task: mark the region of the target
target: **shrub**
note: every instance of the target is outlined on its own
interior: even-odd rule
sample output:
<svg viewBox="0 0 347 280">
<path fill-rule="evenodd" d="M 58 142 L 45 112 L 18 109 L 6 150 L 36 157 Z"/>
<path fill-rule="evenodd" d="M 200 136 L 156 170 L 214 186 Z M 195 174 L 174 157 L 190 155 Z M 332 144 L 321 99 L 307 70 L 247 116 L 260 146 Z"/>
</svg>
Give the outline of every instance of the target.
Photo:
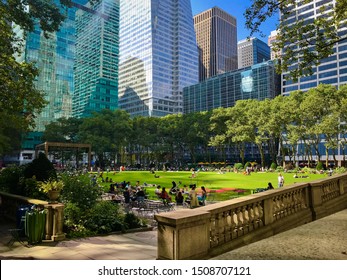
<svg viewBox="0 0 347 280">
<path fill-rule="evenodd" d="M 120 231 L 125 229 L 122 218 L 120 214 L 118 205 L 113 203 L 109 201 L 101 201 L 94 205 L 94 206 L 90 211 L 86 220 L 84 224 L 85 227 L 90 230 L 97 233 L 109 233 L 115 231 Z"/>
<path fill-rule="evenodd" d="M 339 174 L 344 173 L 347 171 L 345 167 L 337 167 L 334 171 L 334 172 Z"/>
<path fill-rule="evenodd" d="M 126 228 L 129 229 L 137 228 L 145 226 L 145 225 L 144 221 L 139 218 L 133 213 L 126 213 L 125 217 L 124 218 L 124 223 Z"/>
<path fill-rule="evenodd" d="M 280 173 L 284 172 L 284 168 L 281 166 L 277 166 L 276 171 L 277 172 L 282 172 Z"/>
<path fill-rule="evenodd" d="M 239 170 L 243 169 L 243 164 L 241 163 L 235 163 L 234 166 L 235 169 Z"/>
<path fill-rule="evenodd" d="M 77 175 L 61 174 L 61 181 L 65 184 L 60 197 L 62 201 L 66 203 L 67 202 L 75 203 L 77 207 L 81 208 L 83 210 L 87 210 L 91 208 L 95 205 L 100 194 L 100 190 L 99 190 L 98 186 L 93 185 L 93 183 L 87 174 L 83 175 Z"/>
<path fill-rule="evenodd" d="M 317 164 L 316 169 L 317 170 L 323 170 L 323 164 L 320 160 Z"/>
<path fill-rule="evenodd" d="M 24 173 L 25 178 L 31 178 L 35 176 L 36 180 L 39 181 L 47 181 L 51 179 L 55 180 L 57 179 L 57 175 L 53 165 L 48 159 L 44 153 L 40 153 L 39 156 L 26 166 Z"/>
<path fill-rule="evenodd" d="M 270 166 L 271 171 L 272 170 L 276 170 L 277 166 L 277 164 L 273 162 L 272 162 Z"/>
<path fill-rule="evenodd" d="M 25 191 L 23 187 L 23 184 L 24 168 L 23 166 L 17 167 L 19 166 L 15 166 L 11 167 L 8 167 L 2 170 L 0 174 L 0 190 L 10 193 L 15 194 L 21 195 L 25 195 Z"/>
<path fill-rule="evenodd" d="M 244 168 L 251 167 L 251 163 L 250 162 L 246 162 L 244 166 Z"/>
<path fill-rule="evenodd" d="M 24 190 L 25 196 L 33 198 L 45 200 L 47 197 L 44 192 L 41 191 L 39 186 L 38 181 L 36 181 L 35 177 L 31 178 L 22 178 L 22 182 L 21 182 L 24 187 Z"/>
</svg>

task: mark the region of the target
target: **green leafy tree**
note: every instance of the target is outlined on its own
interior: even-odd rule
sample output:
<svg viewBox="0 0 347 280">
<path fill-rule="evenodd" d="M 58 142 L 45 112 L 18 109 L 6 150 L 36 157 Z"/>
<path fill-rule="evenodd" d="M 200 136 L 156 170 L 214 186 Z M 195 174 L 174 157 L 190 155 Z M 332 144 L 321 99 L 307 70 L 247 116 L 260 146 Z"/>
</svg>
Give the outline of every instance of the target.
<svg viewBox="0 0 347 280">
<path fill-rule="evenodd" d="M 82 142 L 91 144 L 94 152 L 96 153 L 100 166 L 105 168 L 105 165 L 110 163 L 111 160 L 117 160 L 117 156 L 124 156 L 124 149 L 127 145 L 127 141 L 131 135 L 132 127 L 131 120 L 129 114 L 122 110 L 113 111 L 105 109 L 100 112 L 96 112 L 91 116 L 84 119 L 80 127 L 80 138 Z"/>
<path fill-rule="evenodd" d="M 83 121 L 82 119 L 72 118 L 60 118 L 54 122 L 49 123 L 51 124 L 46 125 L 45 130 L 42 137 L 44 141 L 59 142 L 66 142 L 77 143 L 79 140 L 78 136 L 79 132 L 79 128 Z"/>
</svg>

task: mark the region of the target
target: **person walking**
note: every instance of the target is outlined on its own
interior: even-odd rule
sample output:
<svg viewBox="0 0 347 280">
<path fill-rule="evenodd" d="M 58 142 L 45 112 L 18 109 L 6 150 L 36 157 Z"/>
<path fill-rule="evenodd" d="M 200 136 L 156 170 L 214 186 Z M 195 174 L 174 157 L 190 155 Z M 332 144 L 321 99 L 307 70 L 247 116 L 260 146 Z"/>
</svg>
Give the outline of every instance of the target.
<svg viewBox="0 0 347 280">
<path fill-rule="evenodd" d="M 280 172 L 278 175 L 278 185 L 279 189 L 281 187 L 283 187 L 284 183 L 284 178 L 282 174 Z"/>
<path fill-rule="evenodd" d="M 189 191 L 190 204 L 190 208 L 194 208 L 199 206 L 199 204 L 196 191 L 195 192 L 196 187 L 197 186 L 193 185 L 190 192 Z"/>
</svg>

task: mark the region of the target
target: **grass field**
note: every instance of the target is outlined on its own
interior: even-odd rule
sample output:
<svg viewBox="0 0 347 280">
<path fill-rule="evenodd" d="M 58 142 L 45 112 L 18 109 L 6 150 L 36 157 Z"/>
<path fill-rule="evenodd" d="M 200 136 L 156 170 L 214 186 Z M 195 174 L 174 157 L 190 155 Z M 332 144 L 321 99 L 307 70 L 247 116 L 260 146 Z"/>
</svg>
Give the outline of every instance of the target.
<svg viewBox="0 0 347 280">
<path fill-rule="evenodd" d="M 215 200 L 223 200 L 235 197 L 236 196 L 250 194 L 252 190 L 259 188 L 266 188 L 270 181 L 274 187 L 277 188 L 277 179 L 278 173 L 274 172 L 262 173 L 256 173 L 252 172 L 251 175 L 246 175 L 239 173 L 227 172 L 223 174 L 216 172 L 203 172 L 203 171 L 196 173 L 195 178 L 192 178 L 192 173 L 187 171 L 171 172 L 158 171 L 153 174 L 148 171 L 125 171 L 121 172 L 104 172 L 103 175 L 104 180 L 106 177 L 111 178 L 113 182 L 129 181 L 132 186 L 136 185 L 136 181 L 140 181 L 140 185 L 147 184 L 146 190 L 150 197 L 154 197 L 155 184 L 170 190 L 173 180 L 177 183 L 182 182 L 182 183 L 179 187 L 186 185 L 196 184 L 198 192 L 201 186 L 205 186 L 208 191 L 216 192 L 215 196 Z M 307 175 L 307 178 L 294 178 L 292 173 L 283 173 L 285 180 L 284 187 L 296 183 L 313 181 L 328 176 L 325 174 L 299 174 L 302 175 Z M 106 191 L 108 190 L 110 183 L 102 183 L 99 177 L 98 182 L 103 185 Z M 246 191 L 243 193 L 237 192 L 238 188 Z"/>
</svg>

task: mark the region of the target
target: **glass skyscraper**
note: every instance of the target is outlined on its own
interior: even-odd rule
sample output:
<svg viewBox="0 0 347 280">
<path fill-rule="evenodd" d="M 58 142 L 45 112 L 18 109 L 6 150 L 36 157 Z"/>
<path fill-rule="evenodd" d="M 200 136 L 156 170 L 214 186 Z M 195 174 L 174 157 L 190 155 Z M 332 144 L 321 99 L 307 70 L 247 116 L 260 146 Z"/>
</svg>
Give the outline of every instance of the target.
<svg viewBox="0 0 347 280">
<path fill-rule="evenodd" d="M 276 74 L 274 61 L 269 61 L 261 63 L 248 67 L 229 72 L 215 76 L 197 84 L 191 86 L 185 87 L 183 91 L 184 105 L 184 114 L 194 112 L 209 111 L 221 107 L 225 108 L 234 106 L 237 100 L 252 99 L 263 100 L 268 98 L 271 99 L 280 94 L 280 75 Z"/>
<path fill-rule="evenodd" d="M 120 38 L 119 79 L 119 108 L 126 110 L 130 115 L 155 116 L 160 117 L 168 114 L 181 113 L 183 109 L 182 91 L 184 87 L 198 82 L 198 53 L 195 36 L 190 0 L 120 0 Z"/>
<path fill-rule="evenodd" d="M 337 86 L 347 83 L 347 39 L 345 39 L 335 43 L 333 50 L 333 54 L 327 58 L 321 60 L 319 66 L 312 66 L 313 75 L 309 76 L 305 76 L 301 77 L 296 81 L 291 80 L 288 76 L 288 73 L 283 73 L 282 78 L 282 94 L 287 95 L 293 91 L 299 90 L 306 91 L 317 86 L 321 83 L 334 85 Z M 287 17 L 284 23 L 290 25 L 297 20 L 303 19 L 310 24 L 314 20 L 318 19 L 334 9 L 336 1 L 330 0 L 315 0 L 307 2 L 298 1 L 293 5 L 290 4 Z M 338 34 L 341 38 L 345 38 L 347 33 L 347 27 L 345 23 L 344 26 L 338 30 Z M 290 70 L 296 68 L 296 61 L 294 61 L 292 65 L 288 65 Z"/>
<path fill-rule="evenodd" d="M 44 92 L 47 104 L 40 115 L 36 119 L 35 131 L 28 133 L 22 141 L 22 150 L 33 150 L 36 144 L 42 143 L 41 137 L 46 125 L 62 117 L 81 117 L 89 115 L 93 111 L 99 111 L 104 108 L 115 109 L 118 105 L 118 70 L 119 0 L 95 0 L 92 5 L 88 4 L 88 0 L 73 0 L 71 8 L 66 10 L 66 18 L 57 32 L 51 33 L 47 39 L 37 23 L 34 31 L 26 34 L 23 53 L 19 60 L 34 62 L 39 70 L 39 74 L 35 82 L 38 89 Z M 23 33 L 17 26 L 14 32 Z"/>
<path fill-rule="evenodd" d="M 119 36 L 119 0 L 98 0 L 83 6 L 75 5 L 80 8 L 76 13 L 76 42 L 75 53 L 74 76 L 73 113 L 73 117 L 82 117 L 89 116 L 92 112 L 107 109 L 115 110 L 118 106 L 118 58 Z"/>
</svg>

